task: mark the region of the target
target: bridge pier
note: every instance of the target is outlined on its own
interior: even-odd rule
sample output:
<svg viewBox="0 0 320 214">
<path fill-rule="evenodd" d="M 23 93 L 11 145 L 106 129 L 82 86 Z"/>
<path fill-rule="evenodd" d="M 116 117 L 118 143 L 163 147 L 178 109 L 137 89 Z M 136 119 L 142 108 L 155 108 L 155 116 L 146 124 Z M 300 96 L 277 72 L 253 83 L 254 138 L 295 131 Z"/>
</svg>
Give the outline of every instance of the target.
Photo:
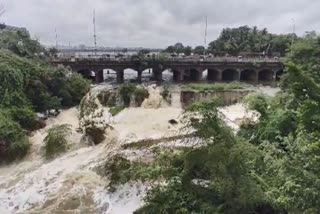
<svg viewBox="0 0 320 214">
<path fill-rule="evenodd" d="M 95 81 L 96 83 L 100 83 L 104 81 L 103 76 L 103 70 L 98 70 L 100 71 L 94 71 L 95 75 Z"/>
<path fill-rule="evenodd" d="M 153 76 L 154 80 L 155 80 L 159 83 L 163 82 L 162 81 L 162 74 L 161 70 L 153 68 L 152 70 L 153 74 Z"/>
<path fill-rule="evenodd" d="M 184 75 L 184 71 L 180 70 L 173 70 L 173 78 L 174 82 L 182 82 L 183 80 Z"/>
<path fill-rule="evenodd" d="M 116 74 L 117 83 L 120 84 L 124 82 L 124 70 L 119 70 L 121 71 L 117 71 Z"/>
<path fill-rule="evenodd" d="M 140 85 L 142 81 L 142 72 L 144 71 L 139 71 L 137 72 L 138 74 L 137 80 Z"/>
</svg>

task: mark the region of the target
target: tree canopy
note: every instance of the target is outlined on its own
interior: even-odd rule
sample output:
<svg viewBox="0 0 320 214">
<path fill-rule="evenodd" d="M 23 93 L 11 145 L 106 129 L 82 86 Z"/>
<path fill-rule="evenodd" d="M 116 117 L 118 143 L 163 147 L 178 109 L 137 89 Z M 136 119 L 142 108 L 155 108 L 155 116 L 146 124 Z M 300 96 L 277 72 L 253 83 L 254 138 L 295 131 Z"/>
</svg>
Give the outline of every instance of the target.
<svg viewBox="0 0 320 214">
<path fill-rule="evenodd" d="M 271 56 L 279 56 L 284 57 L 289 50 L 291 46 L 293 40 L 298 40 L 299 38 L 294 34 L 280 34 L 280 35 L 269 33 L 266 28 L 262 29 L 258 29 L 256 26 L 252 27 L 244 26 L 234 28 L 227 28 L 223 29 L 218 38 L 210 43 L 209 44 L 206 51 L 209 53 L 216 55 L 225 55 L 227 54 L 235 56 L 241 55 L 256 56 L 262 55 Z M 172 53 L 190 55 L 190 48 L 192 49 L 191 52 L 198 55 L 202 55 L 207 47 L 201 46 L 197 46 L 193 49 L 189 46 L 185 46 L 179 42 L 174 45 L 168 46 L 165 50 L 165 52 Z"/>
<path fill-rule="evenodd" d="M 52 109 L 58 109 L 77 105 L 89 89 L 90 83 L 81 76 L 63 67 L 55 68 L 50 66 L 43 55 L 44 49 L 38 41 L 31 39 L 27 32 L 13 31 L 6 31 L 0 31 L 0 113 L 2 118 L 1 125 L 8 131 L 0 133 L 0 162 L 13 159 L 15 153 L 17 157 L 21 157 L 27 152 L 28 146 L 28 142 L 23 131 L 24 129 L 30 131 L 34 130 L 43 126 L 42 122 L 36 119 L 36 112 L 46 112 Z M 12 136 L 7 134 L 12 132 Z"/>
</svg>

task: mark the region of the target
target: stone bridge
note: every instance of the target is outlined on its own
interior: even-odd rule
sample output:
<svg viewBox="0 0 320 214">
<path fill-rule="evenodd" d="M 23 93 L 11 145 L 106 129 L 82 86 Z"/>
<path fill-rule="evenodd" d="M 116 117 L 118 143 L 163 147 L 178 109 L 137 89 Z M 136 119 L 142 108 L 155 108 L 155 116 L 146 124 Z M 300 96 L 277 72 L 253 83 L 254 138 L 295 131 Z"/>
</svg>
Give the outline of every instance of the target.
<svg viewBox="0 0 320 214">
<path fill-rule="evenodd" d="M 173 80 L 176 82 L 197 82 L 203 80 L 203 72 L 207 70 L 207 75 L 206 80 L 210 82 L 226 82 L 237 81 L 250 83 L 252 84 L 265 83 L 269 84 L 275 82 L 278 77 L 283 73 L 283 64 L 279 59 L 263 58 L 242 58 L 234 57 L 208 58 L 204 59 L 198 58 L 173 58 L 161 59 L 149 58 L 142 60 L 135 60 L 131 58 L 106 58 L 100 57 L 92 58 L 86 57 L 88 58 L 62 58 L 52 59 L 51 63 L 55 65 L 63 65 L 89 78 L 93 78 L 98 83 L 103 82 L 103 70 L 108 69 L 115 70 L 118 84 L 124 82 L 124 73 L 126 69 L 132 69 L 137 71 L 137 79 L 140 83 L 142 79 L 142 72 L 148 69 L 152 70 L 153 79 L 158 82 L 162 82 L 162 72 L 168 69 L 173 73 Z"/>
</svg>

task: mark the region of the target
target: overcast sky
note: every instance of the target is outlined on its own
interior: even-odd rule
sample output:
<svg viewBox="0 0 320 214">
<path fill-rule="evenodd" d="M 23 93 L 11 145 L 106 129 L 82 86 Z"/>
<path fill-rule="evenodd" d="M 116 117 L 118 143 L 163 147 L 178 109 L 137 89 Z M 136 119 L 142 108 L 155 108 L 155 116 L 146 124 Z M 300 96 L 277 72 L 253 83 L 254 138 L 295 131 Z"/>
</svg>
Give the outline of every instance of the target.
<svg viewBox="0 0 320 214">
<path fill-rule="evenodd" d="M 223 27 L 237 27 L 243 25 L 265 27 L 274 33 L 287 33 L 292 32 L 294 17 L 296 26 L 296 31 L 299 35 L 306 31 L 320 29 L 320 0 L 314 0 L 187 0 L 0 0 L 6 9 L 6 13 L 0 18 L 0 22 L 4 22 L 9 25 L 26 27 L 33 36 L 39 37 L 41 42 L 48 45 L 55 44 L 55 28 L 57 29 L 59 44 L 66 44 L 77 45 L 82 44 L 93 45 L 93 10 L 96 9 L 97 41 L 99 46 L 156 47 L 162 48 L 179 41 L 186 45 L 203 45 L 204 41 L 205 15 L 208 15 L 208 42 L 216 39 Z"/>
</svg>

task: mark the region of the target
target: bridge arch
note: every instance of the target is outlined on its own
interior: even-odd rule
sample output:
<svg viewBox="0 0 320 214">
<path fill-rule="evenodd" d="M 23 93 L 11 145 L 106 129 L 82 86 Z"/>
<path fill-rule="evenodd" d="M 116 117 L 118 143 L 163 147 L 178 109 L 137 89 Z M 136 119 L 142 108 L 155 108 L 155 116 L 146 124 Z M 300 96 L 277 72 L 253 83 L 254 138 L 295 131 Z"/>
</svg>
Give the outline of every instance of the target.
<svg viewBox="0 0 320 214">
<path fill-rule="evenodd" d="M 239 72 L 235 69 L 225 69 L 227 70 L 223 70 L 222 75 L 222 80 L 225 81 L 239 81 Z"/>
<path fill-rule="evenodd" d="M 178 82 L 183 81 L 183 71 L 181 70 L 175 69 L 171 69 L 171 71 L 173 74 L 173 80 L 174 82 Z"/>
<path fill-rule="evenodd" d="M 221 81 L 221 71 L 216 69 L 207 69 L 207 81 L 218 82 L 216 81 Z"/>
<path fill-rule="evenodd" d="M 259 71 L 258 80 L 264 82 L 269 82 L 274 80 L 274 72 L 270 69 L 264 69 Z"/>
<path fill-rule="evenodd" d="M 189 78 L 190 76 L 190 81 L 200 81 L 202 78 L 202 71 L 200 71 L 197 69 L 190 69 L 190 74 Z"/>
<path fill-rule="evenodd" d="M 279 69 L 276 73 L 276 81 L 279 81 L 284 72 L 282 68 L 280 71 Z"/>
<path fill-rule="evenodd" d="M 183 75 L 183 80 L 186 81 L 192 81 L 190 82 L 200 81 L 202 78 L 202 71 L 197 70 L 199 69 L 192 68 L 190 69 L 188 69 L 184 70 Z"/>
<path fill-rule="evenodd" d="M 103 80 L 106 81 L 112 81 L 116 79 L 117 73 L 119 71 L 109 68 L 105 68 L 101 71 L 103 71 Z"/>
<path fill-rule="evenodd" d="M 92 80 L 95 80 L 95 72 L 90 70 L 91 69 L 81 69 L 76 72 L 78 73 L 84 77 L 84 78 Z"/>
<path fill-rule="evenodd" d="M 246 70 L 242 70 L 240 74 L 240 81 L 250 82 L 254 82 L 257 81 L 257 75 L 258 75 L 256 70 L 252 69 L 244 69 Z"/>
</svg>

